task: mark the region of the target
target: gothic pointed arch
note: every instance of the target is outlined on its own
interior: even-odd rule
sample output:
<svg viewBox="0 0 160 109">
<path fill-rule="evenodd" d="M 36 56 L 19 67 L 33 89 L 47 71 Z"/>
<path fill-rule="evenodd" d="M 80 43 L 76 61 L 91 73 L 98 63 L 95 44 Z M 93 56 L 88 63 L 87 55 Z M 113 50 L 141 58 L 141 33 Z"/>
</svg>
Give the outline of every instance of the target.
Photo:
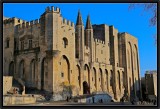
<svg viewBox="0 0 160 109">
<path fill-rule="evenodd" d="M 84 71 L 85 79 L 88 83 L 90 86 L 90 69 L 88 65 L 86 63 L 84 66 Z"/>
<path fill-rule="evenodd" d="M 66 81 L 70 83 L 71 82 L 70 79 L 70 63 L 68 58 L 66 57 L 68 56 L 62 55 L 62 57 L 60 59 L 60 68 L 61 72 L 64 76 L 64 81 Z"/>
</svg>

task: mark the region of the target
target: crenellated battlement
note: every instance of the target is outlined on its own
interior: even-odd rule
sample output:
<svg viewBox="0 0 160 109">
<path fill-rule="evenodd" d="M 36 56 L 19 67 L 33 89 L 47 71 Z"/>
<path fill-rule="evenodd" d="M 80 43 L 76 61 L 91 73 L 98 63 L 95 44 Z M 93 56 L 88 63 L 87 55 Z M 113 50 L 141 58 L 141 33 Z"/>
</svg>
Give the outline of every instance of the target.
<svg viewBox="0 0 160 109">
<path fill-rule="evenodd" d="M 53 12 L 60 13 L 60 8 L 51 6 L 51 7 L 48 6 L 45 11 L 46 12 Z"/>
<path fill-rule="evenodd" d="M 104 46 L 105 43 L 106 42 L 99 39 L 94 39 L 94 43 L 95 42 L 99 44 L 103 44 Z"/>
<path fill-rule="evenodd" d="M 14 18 L 8 18 L 10 19 L 5 19 L 3 22 L 3 24 L 7 24 L 14 23 Z"/>
<path fill-rule="evenodd" d="M 29 22 L 23 21 L 23 23 L 22 24 L 18 24 L 18 29 L 24 28 L 22 29 L 27 28 L 28 28 L 34 25 L 36 25 L 40 23 L 40 20 L 38 19 L 34 20 L 33 20 Z"/>
<path fill-rule="evenodd" d="M 13 17 L 14 18 L 5 19 L 3 22 L 4 25 L 9 25 L 7 24 L 11 25 L 10 24 L 22 23 L 24 20 Z"/>
<path fill-rule="evenodd" d="M 63 22 L 62 20 L 63 25 L 67 25 L 73 27 L 74 27 L 74 23 L 69 20 L 68 20 L 64 18 L 63 17 Z"/>
</svg>

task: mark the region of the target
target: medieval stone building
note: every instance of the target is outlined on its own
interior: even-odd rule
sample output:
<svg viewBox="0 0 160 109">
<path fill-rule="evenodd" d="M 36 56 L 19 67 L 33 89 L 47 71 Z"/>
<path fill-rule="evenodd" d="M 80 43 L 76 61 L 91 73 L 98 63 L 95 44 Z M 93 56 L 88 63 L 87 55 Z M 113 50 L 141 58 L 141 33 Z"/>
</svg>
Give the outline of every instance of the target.
<svg viewBox="0 0 160 109">
<path fill-rule="evenodd" d="M 109 26 L 105 24 L 97 25 L 92 25 L 90 18 L 88 15 L 86 25 L 84 26 L 82 18 L 80 11 L 78 12 L 77 21 L 75 25 L 70 21 L 63 18 L 59 8 L 47 7 L 44 13 L 40 17 L 40 19 L 28 22 L 17 18 L 10 18 L 3 20 L 3 48 L 4 54 L 3 63 L 4 61 L 3 68 L 4 70 L 3 75 L 13 76 L 14 78 L 18 78 L 24 81 L 26 87 L 34 87 L 41 90 L 42 89 L 49 91 L 51 91 L 58 97 L 63 89 L 60 85 L 64 82 L 75 86 L 72 90 L 72 94 L 73 96 L 86 94 L 90 94 L 94 92 L 101 93 L 107 93 L 114 97 L 115 99 L 119 100 L 123 96 L 124 92 L 130 96 L 133 95 L 139 97 L 141 91 L 140 84 L 140 69 L 139 64 L 138 41 L 135 37 L 125 32 L 119 33 L 117 29 L 113 26 Z"/>
</svg>

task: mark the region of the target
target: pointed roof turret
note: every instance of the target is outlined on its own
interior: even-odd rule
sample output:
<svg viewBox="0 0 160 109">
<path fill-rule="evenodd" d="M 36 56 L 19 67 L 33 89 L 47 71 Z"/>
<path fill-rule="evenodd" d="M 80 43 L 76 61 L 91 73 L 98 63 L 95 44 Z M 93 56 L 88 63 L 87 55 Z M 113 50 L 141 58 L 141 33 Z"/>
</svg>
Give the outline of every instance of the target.
<svg viewBox="0 0 160 109">
<path fill-rule="evenodd" d="M 86 27 L 85 29 L 92 29 L 92 25 L 90 20 L 90 16 L 88 14 L 87 18 Z"/>
<path fill-rule="evenodd" d="M 76 25 L 83 25 L 82 18 L 82 17 L 79 9 L 78 13 Z"/>
</svg>

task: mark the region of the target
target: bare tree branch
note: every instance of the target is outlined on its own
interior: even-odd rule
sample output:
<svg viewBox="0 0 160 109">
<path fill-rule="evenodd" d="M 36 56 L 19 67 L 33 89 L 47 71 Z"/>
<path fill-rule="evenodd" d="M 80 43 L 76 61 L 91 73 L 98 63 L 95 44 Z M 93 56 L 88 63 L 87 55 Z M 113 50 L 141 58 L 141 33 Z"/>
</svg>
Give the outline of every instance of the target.
<svg viewBox="0 0 160 109">
<path fill-rule="evenodd" d="M 136 6 L 143 7 L 145 13 L 146 12 L 151 12 L 152 16 L 150 19 L 149 24 L 150 22 L 150 26 L 157 26 L 157 4 L 155 3 L 131 3 L 129 6 L 129 10 L 130 10 L 136 7 Z"/>
<path fill-rule="evenodd" d="M 148 12 L 149 13 L 150 12 L 151 13 L 151 17 L 149 21 L 149 25 L 152 26 L 158 27 L 157 26 L 157 4 L 155 3 L 132 3 L 130 4 L 128 9 L 130 10 L 135 8 L 136 6 L 143 7 L 144 11 L 144 12 Z M 155 41 L 155 45 L 157 45 L 157 33 L 154 34 Z"/>
</svg>

